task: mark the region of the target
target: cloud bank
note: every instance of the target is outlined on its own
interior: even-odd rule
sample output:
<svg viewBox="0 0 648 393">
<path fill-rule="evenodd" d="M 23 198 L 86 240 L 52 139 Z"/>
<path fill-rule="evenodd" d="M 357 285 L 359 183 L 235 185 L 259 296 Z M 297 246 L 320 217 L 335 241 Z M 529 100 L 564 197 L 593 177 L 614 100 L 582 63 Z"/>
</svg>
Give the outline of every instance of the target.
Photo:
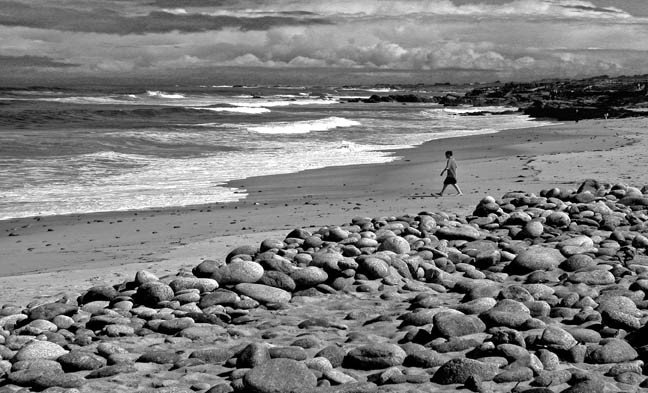
<svg viewBox="0 0 648 393">
<path fill-rule="evenodd" d="M 257 74 L 263 73 L 301 76 L 316 73 L 323 75 L 376 75 L 376 83 L 395 75 L 412 82 L 478 81 L 482 79 L 525 80 L 549 77 L 574 77 L 604 74 L 631 74 L 648 73 L 645 57 L 648 52 L 648 12 L 640 0 L 620 2 L 601 0 L 416 0 L 298 1 L 290 0 L 270 1 L 188 0 L 177 2 L 169 0 L 139 1 L 60 0 L 56 1 L 0 0 L 0 64 L 12 70 L 4 79 L 45 76 L 50 79 L 80 77 L 114 78 L 125 75 L 170 76 L 227 80 L 227 73 L 235 69 L 253 70 Z"/>
</svg>

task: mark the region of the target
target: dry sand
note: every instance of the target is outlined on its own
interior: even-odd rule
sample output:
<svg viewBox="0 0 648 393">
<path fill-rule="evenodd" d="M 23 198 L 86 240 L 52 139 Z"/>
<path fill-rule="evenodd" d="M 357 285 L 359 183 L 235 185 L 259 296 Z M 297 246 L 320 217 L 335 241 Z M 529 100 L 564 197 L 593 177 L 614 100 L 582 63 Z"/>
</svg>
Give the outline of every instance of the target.
<svg viewBox="0 0 648 393">
<path fill-rule="evenodd" d="M 246 189 L 250 196 L 242 202 L 167 209 L 34 218 L 0 221 L 0 302 L 26 306 L 30 301 L 44 302 L 67 294 L 72 295 L 99 283 L 114 284 L 132 278 L 136 271 L 145 269 L 162 276 L 175 273 L 182 268 L 191 268 L 205 259 L 223 259 L 229 250 L 237 245 L 256 244 L 267 238 L 283 238 L 293 228 L 317 228 L 324 225 L 342 225 L 355 216 L 395 216 L 423 211 L 443 211 L 468 215 L 480 199 L 487 195 L 498 197 L 510 190 L 525 190 L 536 192 L 549 187 L 576 187 L 586 177 L 612 183 L 648 184 L 646 147 L 648 118 L 618 120 L 595 120 L 508 131 L 495 134 L 432 141 L 414 149 L 395 152 L 402 159 L 386 164 L 324 168 L 292 174 L 252 178 L 231 182 L 232 186 Z M 465 196 L 446 195 L 440 199 L 429 195 L 440 190 L 442 179 L 439 175 L 445 164 L 444 150 L 454 150 L 459 167 L 458 177 Z"/>
</svg>

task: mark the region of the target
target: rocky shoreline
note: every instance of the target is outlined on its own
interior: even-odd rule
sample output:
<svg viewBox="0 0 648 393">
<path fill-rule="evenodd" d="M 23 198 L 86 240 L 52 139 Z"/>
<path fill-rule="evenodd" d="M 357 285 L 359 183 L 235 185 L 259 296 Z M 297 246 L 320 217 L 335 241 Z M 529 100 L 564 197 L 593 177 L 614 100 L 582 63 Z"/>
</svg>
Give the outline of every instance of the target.
<svg viewBox="0 0 648 393">
<path fill-rule="evenodd" d="M 648 353 L 647 314 L 648 262 L 648 189 L 622 185 L 604 185 L 589 179 L 576 190 L 546 189 L 537 194 L 510 191 L 498 199 L 485 196 L 468 217 L 434 211 L 398 217 L 353 218 L 348 225 L 323 227 L 315 232 L 295 228 L 282 239 L 266 239 L 259 245 L 235 247 L 226 257 L 203 261 L 192 269 L 162 278 L 141 270 L 133 280 L 113 286 L 95 286 L 76 296 L 67 296 L 54 303 L 33 302 L 26 307 L 7 304 L 0 309 L 0 392 L 14 392 L 26 388 L 39 391 L 122 392 L 360 392 L 453 391 L 580 392 L 639 391 L 648 386 L 643 365 Z"/>
<path fill-rule="evenodd" d="M 369 103 L 394 102 L 403 103 L 436 103 L 446 106 L 468 105 L 473 106 L 505 106 L 516 107 L 523 113 L 536 118 L 548 118 L 564 121 L 577 121 L 587 119 L 597 119 L 639 117 L 648 116 L 648 75 L 614 77 L 603 76 L 579 80 L 572 79 L 544 80 L 526 83 L 499 83 L 485 84 L 477 88 L 464 87 L 465 93 L 449 93 L 437 96 L 414 93 L 406 94 L 373 95 L 367 99 L 350 99 L 349 101 Z M 417 87 L 407 86 L 406 89 L 416 89 Z M 452 86 L 456 89 L 460 86 Z"/>
</svg>

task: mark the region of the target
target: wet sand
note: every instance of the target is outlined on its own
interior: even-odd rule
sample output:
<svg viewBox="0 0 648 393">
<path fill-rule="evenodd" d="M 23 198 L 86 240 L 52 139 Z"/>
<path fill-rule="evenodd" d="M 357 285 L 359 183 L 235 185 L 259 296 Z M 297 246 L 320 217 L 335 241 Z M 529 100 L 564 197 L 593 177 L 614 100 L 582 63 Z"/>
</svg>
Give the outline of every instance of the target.
<svg viewBox="0 0 648 393">
<path fill-rule="evenodd" d="M 324 225 L 342 225 L 355 216 L 379 217 L 440 211 L 467 215 L 485 195 L 500 196 L 508 191 L 521 189 L 535 191 L 555 186 L 576 188 L 585 178 L 594 178 L 602 182 L 648 184 L 648 176 L 644 172 L 648 159 L 644 153 L 647 134 L 648 118 L 616 120 L 595 120 L 500 132 L 495 134 L 437 140 L 412 149 L 395 152 L 402 159 L 386 164 L 323 168 L 292 174 L 251 178 L 230 182 L 233 187 L 247 189 L 249 197 L 238 203 L 216 204 L 167 209 L 30 218 L 0 221 L 0 302 L 25 305 L 33 299 L 59 298 L 63 294 L 71 295 L 98 283 L 115 284 L 133 276 L 137 270 L 147 269 L 161 276 L 177 272 L 181 268 L 191 268 L 205 259 L 223 259 L 230 249 L 240 244 L 255 244 L 266 238 L 283 238 L 293 228 L 317 228 Z M 430 195 L 440 190 L 443 178 L 439 175 L 445 164 L 445 150 L 453 150 L 458 164 L 459 183 L 465 195 L 455 196 L 452 189 L 441 199 Z"/>
</svg>

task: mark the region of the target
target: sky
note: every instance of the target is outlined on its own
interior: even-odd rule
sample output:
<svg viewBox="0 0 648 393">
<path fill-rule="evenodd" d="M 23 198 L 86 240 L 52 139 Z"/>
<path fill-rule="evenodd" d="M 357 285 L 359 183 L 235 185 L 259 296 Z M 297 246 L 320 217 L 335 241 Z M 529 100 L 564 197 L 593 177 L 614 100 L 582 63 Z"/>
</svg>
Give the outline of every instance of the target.
<svg viewBox="0 0 648 393">
<path fill-rule="evenodd" d="M 262 83 L 331 85 L 385 83 L 451 83 L 536 80 L 544 78 L 581 78 L 602 75 L 627 75 L 648 74 L 648 0 L 274 0 L 0 0 L 0 87 L 21 84 L 65 84 L 84 83 L 251 84 Z"/>
</svg>

